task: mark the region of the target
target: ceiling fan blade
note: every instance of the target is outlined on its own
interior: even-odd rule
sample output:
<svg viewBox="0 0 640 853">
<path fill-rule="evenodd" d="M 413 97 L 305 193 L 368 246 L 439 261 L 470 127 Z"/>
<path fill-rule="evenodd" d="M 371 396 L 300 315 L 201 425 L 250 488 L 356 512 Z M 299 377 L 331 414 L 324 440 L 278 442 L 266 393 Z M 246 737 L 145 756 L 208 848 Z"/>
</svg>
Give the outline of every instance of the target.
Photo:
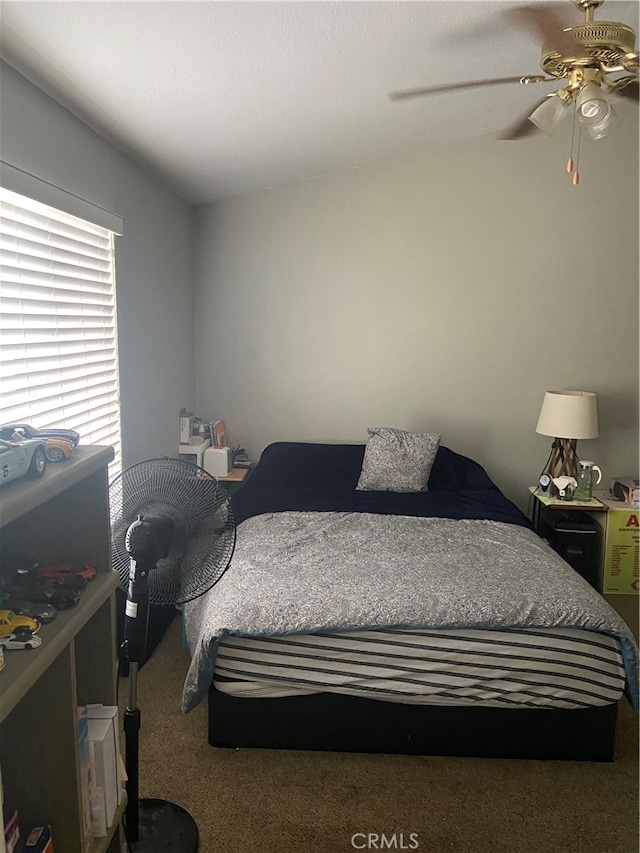
<svg viewBox="0 0 640 853">
<path fill-rule="evenodd" d="M 527 114 L 511 125 L 498 136 L 500 140 L 514 141 L 534 134 L 539 132 L 539 128 L 534 123 L 529 120 L 530 111 Z"/>
<path fill-rule="evenodd" d="M 639 61 L 639 54 L 636 52 L 629 52 L 620 58 L 620 62 L 624 67 L 626 69 L 632 73 L 638 74 L 640 62 Z"/>
<path fill-rule="evenodd" d="M 532 36 L 539 42 L 565 56 L 576 57 L 588 55 L 585 49 L 575 41 L 571 34 L 564 30 L 572 25 L 571 21 L 567 20 L 564 14 L 564 4 L 554 3 L 538 3 L 509 9 L 505 13 L 506 17 L 513 23 L 529 31 Z M 562 5 L 562 11 L 558 10 L 558 5 Z"/>
<path fill-rule="evenodd" d="M 639 101 L 639 87 L 638 80 L 634 80 L 619 87 L 614 86 L 610 88 L 610 92 L 623 98 L 637 102 Z"/>
<path fill-rule="evenodd" d="M 478 81 L 473 81 L 429 87 L 402 90 L 389 93 L 387 98 L 391 101 L 403 100 L 447 92 L 499 85 L 518 83 L 522 80 L 522 76 L 516 77 L 508 77 L 489 79 Z"/>
</svg>

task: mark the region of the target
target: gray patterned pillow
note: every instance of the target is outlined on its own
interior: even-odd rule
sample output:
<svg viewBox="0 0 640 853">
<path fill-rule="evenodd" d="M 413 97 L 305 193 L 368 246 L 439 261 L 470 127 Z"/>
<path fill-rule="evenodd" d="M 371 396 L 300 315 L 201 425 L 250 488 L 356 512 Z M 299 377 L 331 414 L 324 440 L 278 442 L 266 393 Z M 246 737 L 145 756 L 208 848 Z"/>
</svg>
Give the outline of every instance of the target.
<svg viewBox="0 0 640 853">
<path fill-rule="evenodd" d="M 425 490 L 442 435 L 413 433 L 391 428 L 369 428 L 368 432 L 370 437 L 366 447 L 361 471 L 356 490 L 374 491 L 417 492 Z"/>
</svg>

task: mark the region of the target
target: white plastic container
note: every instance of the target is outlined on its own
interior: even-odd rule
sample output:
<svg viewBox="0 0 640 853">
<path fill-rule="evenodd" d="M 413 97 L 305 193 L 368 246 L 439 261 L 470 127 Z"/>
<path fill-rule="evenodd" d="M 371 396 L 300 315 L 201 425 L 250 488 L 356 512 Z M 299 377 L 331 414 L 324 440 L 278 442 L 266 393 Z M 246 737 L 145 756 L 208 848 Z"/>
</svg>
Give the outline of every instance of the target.
<svg viewBox="0 0 640 853">
<path fill-rule="evenodd" d="M 227 447 L 210 447 L 205 450 L 203 469 L 215 477 L 224 477 L 228 476 L 232 468 L 232 457 L 231 448 Z"/>
</svg>

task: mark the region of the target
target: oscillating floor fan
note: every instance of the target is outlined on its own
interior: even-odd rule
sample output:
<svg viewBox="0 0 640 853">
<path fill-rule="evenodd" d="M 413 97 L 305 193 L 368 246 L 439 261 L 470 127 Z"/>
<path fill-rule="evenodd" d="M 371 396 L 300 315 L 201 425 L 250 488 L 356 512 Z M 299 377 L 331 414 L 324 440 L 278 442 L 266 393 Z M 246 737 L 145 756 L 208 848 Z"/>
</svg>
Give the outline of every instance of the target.
<svg viewBox="0 0 640 853">
<path fill-rule="evenodd" d="M 203 594 L 219 581 L 228 567 L 235 547 L 235 524 L 226 492 L 211 475 L 192 463 L 170 458 L 146 460 L 129 468 L 111 482 L 109 493 L 111 511 L 112 557 L 122 588 L 127 594 L 122 652 L 129 661 L 130 693 L 124 721 L 128 801 L 125 814 L 127 837 L 132 850 L 153 853 L 194 853 L 198 846 L 198 831 L 194 820 L 186 810 L 162 799 L 139 799 L 138 763 L 141 717 L 137 702 L 137 675 L 146 640 L 150 604 L 182 604 Z"/>
</svg>

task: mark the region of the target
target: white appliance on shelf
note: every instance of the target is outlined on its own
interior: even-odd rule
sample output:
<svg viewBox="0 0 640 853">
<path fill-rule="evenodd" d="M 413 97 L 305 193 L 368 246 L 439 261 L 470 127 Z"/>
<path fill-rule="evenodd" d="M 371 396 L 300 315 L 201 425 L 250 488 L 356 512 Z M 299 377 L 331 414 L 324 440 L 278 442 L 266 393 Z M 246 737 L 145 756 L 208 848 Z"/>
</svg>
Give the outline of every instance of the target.
<svg viewBox="0 0 640 853">
<path fill-rule="evenodd" d="M 232 469 L 232 452 L 230 447 L 209 447 L 204 454 L 204 463 L 202 467 L 210 474 L 215 477 L 225 477 L 229 475 Z"/>
<path fill-rule="evenodd" d="M 204 469 L 204 456 L 205 452 L 211 445 L 210 439 L 205 439 L 197 444 L 179 444 L 179 457 L 184 459 Z"/>
</svg>

